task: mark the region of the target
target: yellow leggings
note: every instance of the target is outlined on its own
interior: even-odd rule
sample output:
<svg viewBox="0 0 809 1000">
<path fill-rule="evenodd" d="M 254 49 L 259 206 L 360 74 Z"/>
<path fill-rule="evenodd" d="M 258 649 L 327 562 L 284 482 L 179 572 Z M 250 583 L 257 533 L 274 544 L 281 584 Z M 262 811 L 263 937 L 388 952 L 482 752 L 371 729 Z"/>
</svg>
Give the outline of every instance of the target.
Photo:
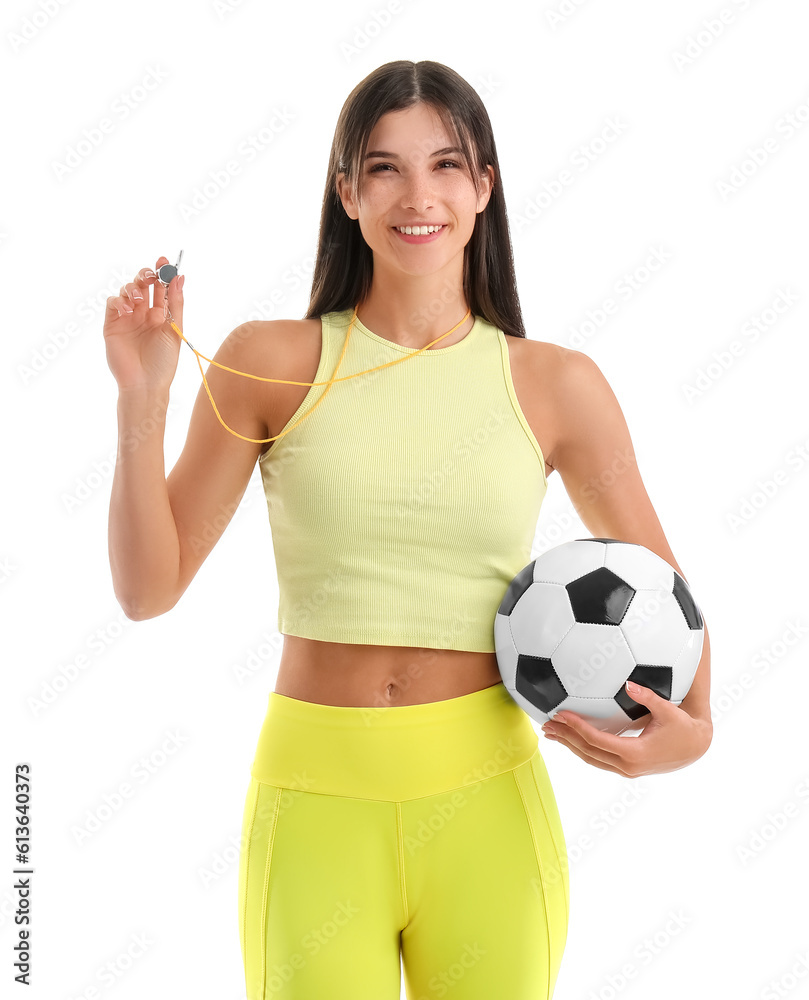
<svg viewBox="0 0 809 1000">
<path fill-rule="evenodd" d="M 402 968 L 407 1000 L 550 1000 L 566 942 L 569 913 L 569 887 L 566 845 L 555 798 L 530 719 L 500 683 L 461 697 L 419 705 L 372 708 L 327 706 L 271 693 L 252 768 L 244 811 L 239 872 L 239 928 L 248 1000 L 399 1000 Z"/>
</svg>

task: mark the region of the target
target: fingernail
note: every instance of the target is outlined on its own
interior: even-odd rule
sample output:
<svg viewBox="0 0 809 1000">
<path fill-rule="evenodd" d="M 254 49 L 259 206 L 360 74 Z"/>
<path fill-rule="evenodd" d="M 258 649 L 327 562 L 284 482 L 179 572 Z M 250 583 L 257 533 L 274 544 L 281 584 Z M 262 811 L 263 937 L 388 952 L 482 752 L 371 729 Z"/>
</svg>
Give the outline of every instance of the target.
<svg viewBox="0 0 809 1000">
<path fill-rule="evenodd" d="M 181 275 L 179 279 L 178 284 L 178 290 L 182 291 L 183 287 L 184 287 L 185 275 Z"/>
<path fill-rule="evenodd" d="M 144 273 L 147 278 L 150 277 L 156 277 L 156 272 L 150 269 L 146 269 Z"/>
</svg>

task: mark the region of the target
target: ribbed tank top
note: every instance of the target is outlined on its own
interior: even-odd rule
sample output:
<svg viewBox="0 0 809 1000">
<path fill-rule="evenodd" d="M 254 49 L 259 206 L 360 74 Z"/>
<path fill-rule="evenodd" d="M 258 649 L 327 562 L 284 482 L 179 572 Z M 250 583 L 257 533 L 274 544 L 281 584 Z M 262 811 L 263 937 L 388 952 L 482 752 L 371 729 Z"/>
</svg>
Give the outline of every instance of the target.
<svg viewBox="0 0 809 1000">
<path fill-rule="evenodd" d="M 429 350 L 393 366 L 332 385 L 322 403 L 309 413 L 327 387 L 314 385 L 259 463 L 267 503 L 279 586 L 278 632 L 326 641 L 494 652 L 494 617 L 513 577 L 529 562 L 539 513 L 547 488 L 543 453 L 515 397 L 505 333 L 478 315 L 468 335 L 448 347 Z M 374 334 L 356 319 L 338 379 L 417 352 Z M 323 314 L 321 354 L 314 382 L 328 382 L 342 352 L 353 309 Z M 309 414 L 291 432 L 283 433 L 305 413 Z"/>
</svg>

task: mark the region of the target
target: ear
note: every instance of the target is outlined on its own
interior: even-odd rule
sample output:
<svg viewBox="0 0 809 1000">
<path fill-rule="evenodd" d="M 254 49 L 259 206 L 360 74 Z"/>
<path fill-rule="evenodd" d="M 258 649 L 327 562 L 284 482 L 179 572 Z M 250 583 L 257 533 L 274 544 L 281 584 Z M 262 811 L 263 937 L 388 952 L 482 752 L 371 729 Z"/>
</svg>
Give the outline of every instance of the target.
<svg viewBox="0 0 809 1000">
<path fill-rule="evenodd" d="M 486 207 L 489 201 L 494 185 L 495 177 L 494 170 L 491 164 L 487 164 L 486 170 L 482 176 L 481 193 L 478 199 L 476 211 L 478 213 L 482 212 Z"/>
<path fill-rule="evenodd" d="M 358 219 L 358 211 L 356 203 L 353 199 L 351 192 L 351 186 L 348 182 L 344 172 L 338 172 L 336 179 L 336 187 L 337 193 L 349 218 L 356 220 Z"/>
</svg>

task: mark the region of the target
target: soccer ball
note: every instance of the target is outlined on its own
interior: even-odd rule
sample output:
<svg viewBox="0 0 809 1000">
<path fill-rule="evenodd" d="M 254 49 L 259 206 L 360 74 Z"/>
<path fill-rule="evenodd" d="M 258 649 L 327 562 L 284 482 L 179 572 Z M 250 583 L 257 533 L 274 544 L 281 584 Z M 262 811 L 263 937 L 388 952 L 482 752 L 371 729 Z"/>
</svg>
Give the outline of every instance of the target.
<svg viewBox="0 0 809 1000">
<path fill-rule="evenodd" d="M 623 684 L 628 679 L 649 688 L 678 706 L 691 687 L 702 653 L 704 627 L 702 615 L 685 580 L 666 561 L 642 545 L 609 538 L 579 539 L 555 546 L 526 566 L 512 581 L 495 616 L 494 629 L 497 662 L 503 682 L 516 702 L 539 724 L 568 708 L 601 730 L 620 735 L 632 721 L 648 713 L 647 708 L 630 698 Z"/>
</svg>

